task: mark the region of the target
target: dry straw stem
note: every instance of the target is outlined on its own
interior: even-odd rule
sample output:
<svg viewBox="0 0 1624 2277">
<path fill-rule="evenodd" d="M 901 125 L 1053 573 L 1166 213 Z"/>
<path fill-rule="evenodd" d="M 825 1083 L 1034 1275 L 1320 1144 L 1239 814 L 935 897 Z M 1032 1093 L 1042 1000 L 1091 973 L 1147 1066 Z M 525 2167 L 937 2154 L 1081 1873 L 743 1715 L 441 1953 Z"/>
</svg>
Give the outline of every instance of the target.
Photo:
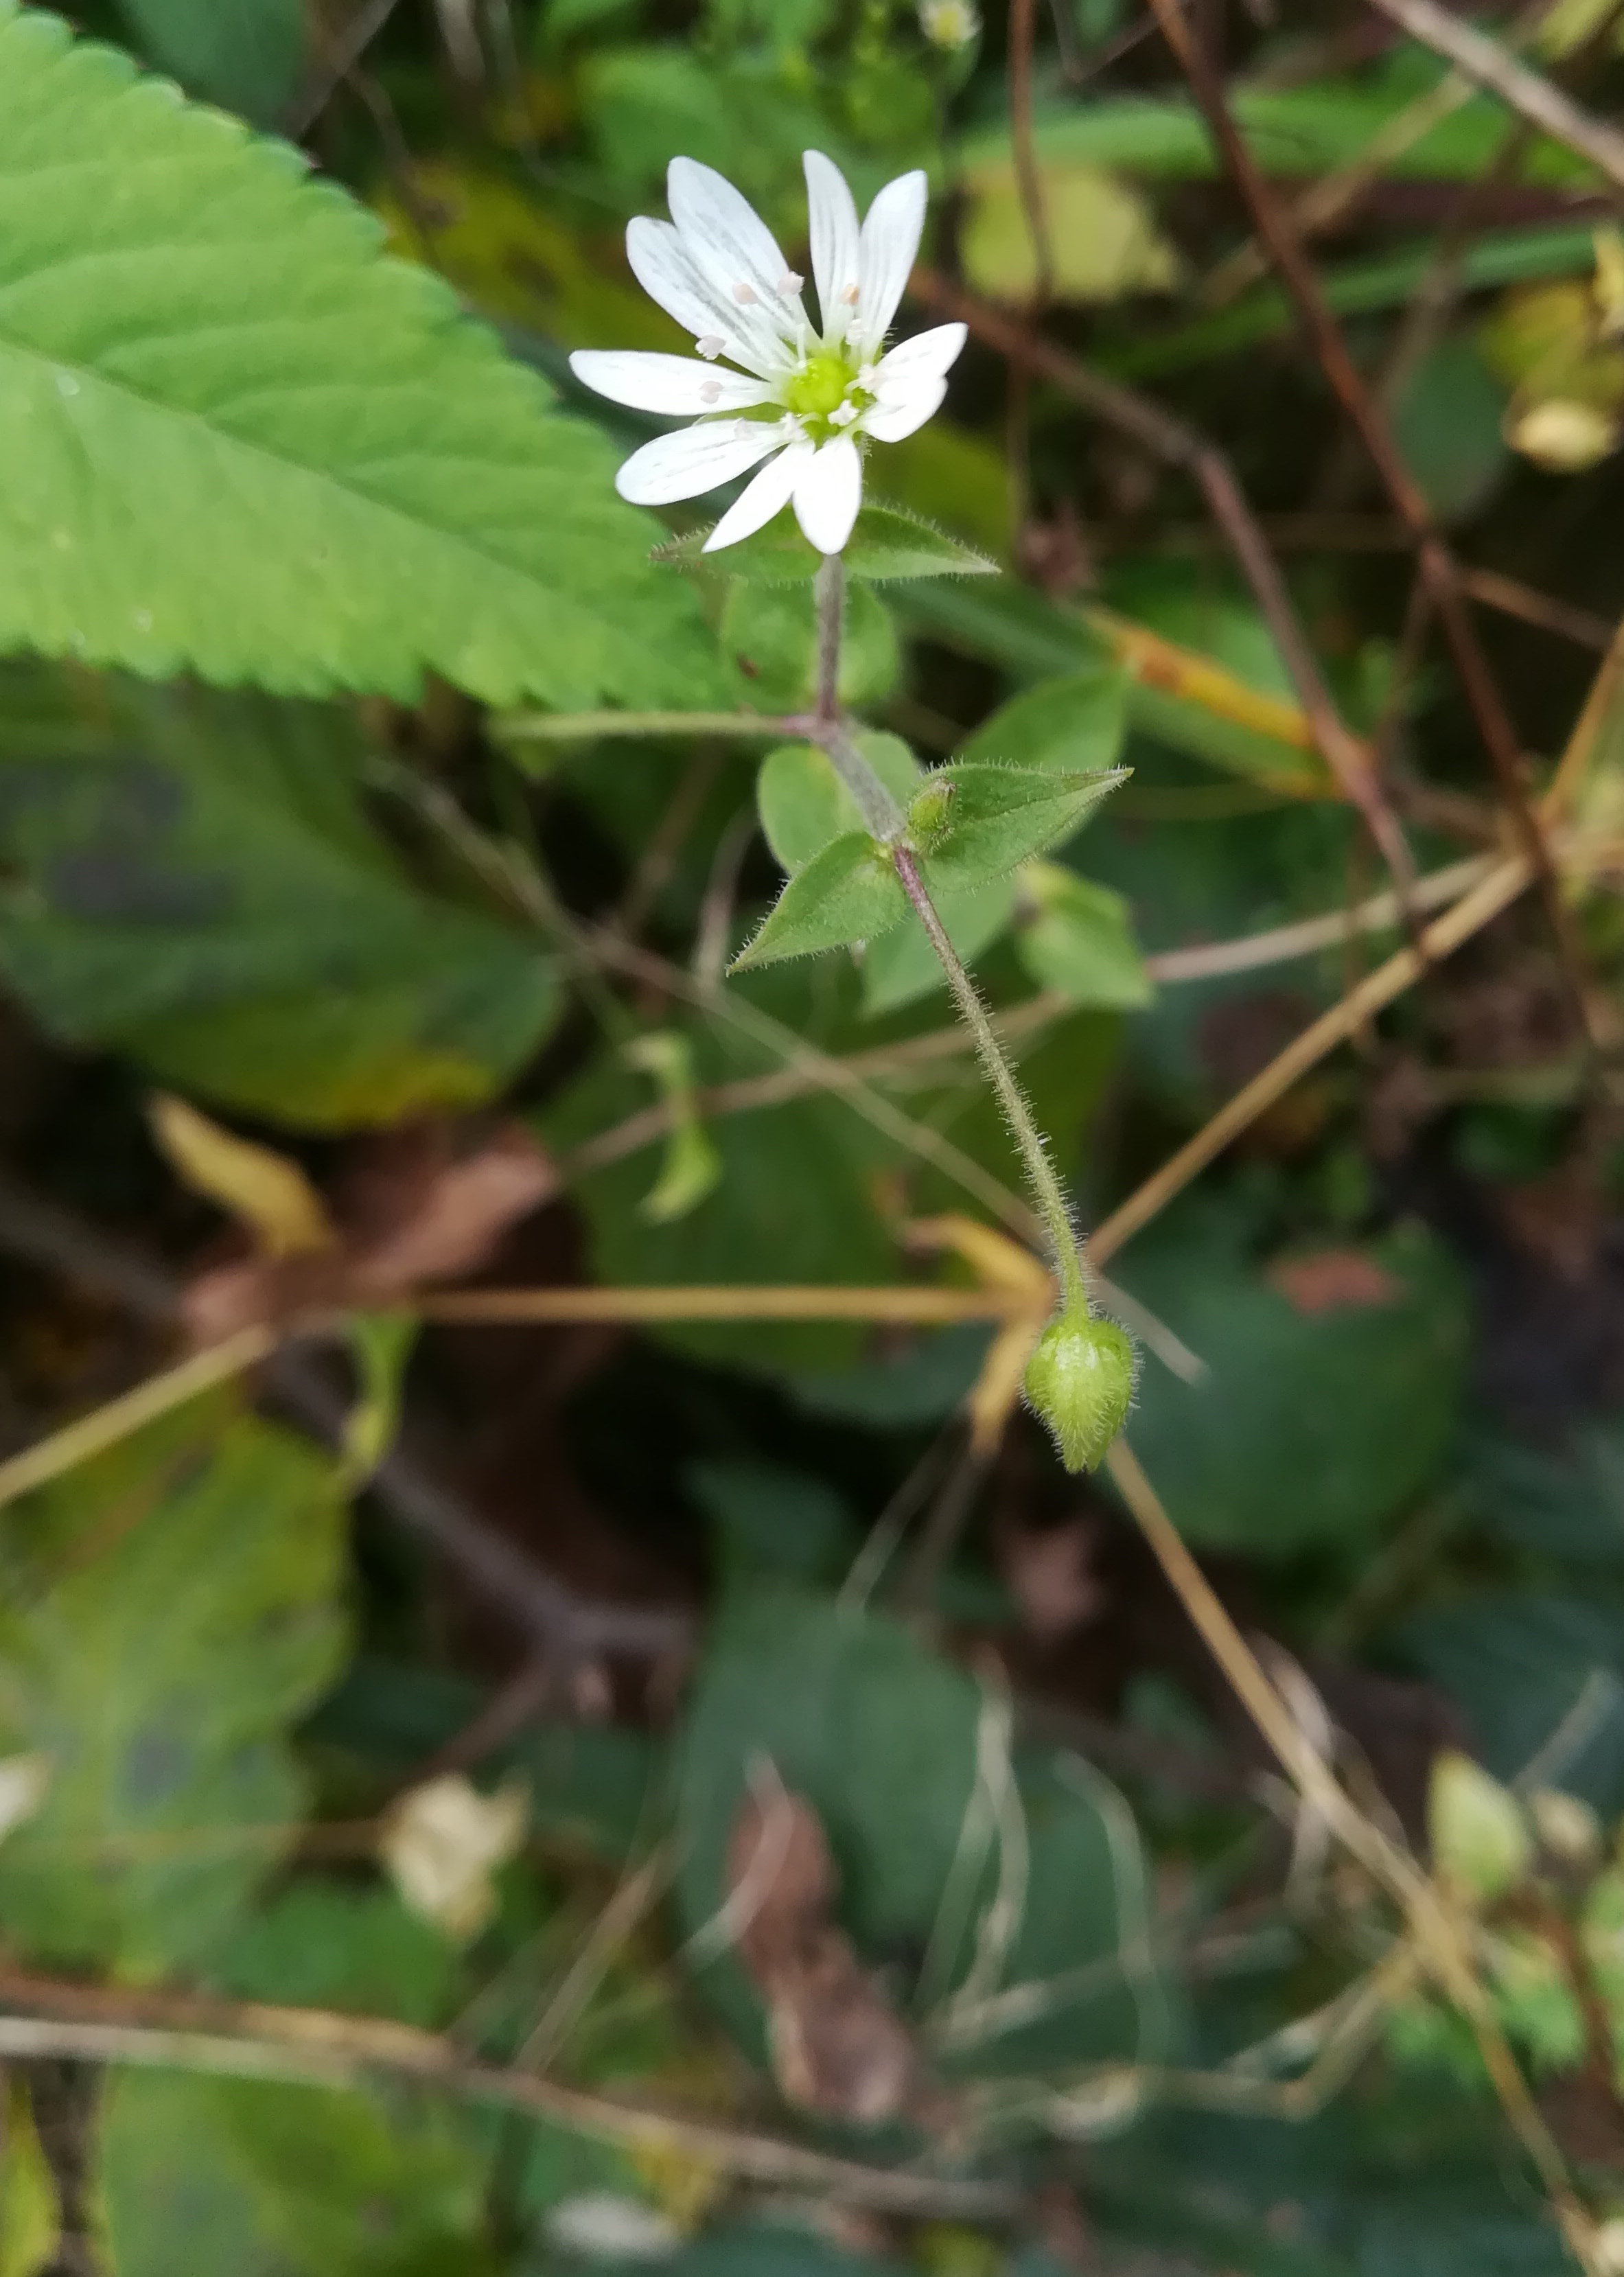
<svg viewBox="0 0 1624 2277">
<path fill-rule="evenodd" d="M 152 1377 L 0 1466 L 0 1507 L 52 1481 L 209 1390 L 241 1374 L 269 1355 L 281 1340 L 282 1329 L 255 1325 L 197 1353 L 172 1368 Z"/>
<path fill-rule="evenodd" d="M 1307 1802 L 1401 1908 L 1419 1959 L 1469 2022 L 1501 2105 L 1540 2176 L 1567 2245 L 1583 2267 L 1603 2277 L 1594 2244 L 1594 2226 L 1574 2190 L 1564 2159 L 1511 2053 L 1458 1923 L 1417 1863 L 1355 1806 L 1305 1733 L 1216 1595 L 1178 1534 L 1126 1440 L 1119 1439 L 1108 1459 L 1110 1474 L 1160 1565 L 1238 1697 Z"/>
<path fill-rule="evenodd" d="M 1617 187 L 1624 188 L 1624 134 L 1588 113 L 1542 76 L 1517 60 L 1501 44 L 1434 0 L 1373 0 L 1373 5 L 1421 43 L 1444 57 L 1474 84 L 1496 95 L 1524 119 L 1590 161 Z"/>
<path fill-rule="evenodd" d="M 821 2194 L 847 2205 L 903 2215 L 996 2219 L 1013 2211 L 1013 2194 L 1001 2187 L 914 2170 L 892 2170 L 822 2153 L 778 2138 L 575 2090 L 530 2074 L 470 2060 L 449 2039 L 390 2022 L 316 2011 L 90 1987 L 0 1973 L 0 2060 L 63 2059 L 356 2090 L 380 2078 L 416 2080 L 477 2103 L 549 2121 L 580 2136 L 647 2153 L 675 2154 L 752 2181 Z"/>
</svg>

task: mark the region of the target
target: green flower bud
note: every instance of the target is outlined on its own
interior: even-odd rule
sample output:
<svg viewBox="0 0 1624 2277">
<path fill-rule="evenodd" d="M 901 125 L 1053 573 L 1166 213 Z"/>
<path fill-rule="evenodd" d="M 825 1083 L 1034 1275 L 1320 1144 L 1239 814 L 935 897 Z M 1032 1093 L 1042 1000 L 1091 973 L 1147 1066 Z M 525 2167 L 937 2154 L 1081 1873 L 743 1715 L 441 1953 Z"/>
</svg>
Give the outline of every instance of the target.
<svg viewBox="0 0 1624 2277">
<path fill-rule="evenodd" d="M 949 830 L 956 786 L 949 781 L 938 779 L 928 782 L 912 797 L 907 811 L 907 828 L 909 842 L 917 852 L 927 856 L 939 846 Z"/>
<path fill-rule="evenodd" d="M 1064 1315 L 1046 1328 L 1027 1365 L 1023 1385 L 1030 1405 L 1051 1430 L 1066 1468 L 1073 1472 L 1094 1468 L 1102 1462 L 1121 1428 L 1132 1403 L 1137 1379 L 1137 1353 L 1130 1336 L 1113 1321 L 1071 1314 Z"/>
</svg>

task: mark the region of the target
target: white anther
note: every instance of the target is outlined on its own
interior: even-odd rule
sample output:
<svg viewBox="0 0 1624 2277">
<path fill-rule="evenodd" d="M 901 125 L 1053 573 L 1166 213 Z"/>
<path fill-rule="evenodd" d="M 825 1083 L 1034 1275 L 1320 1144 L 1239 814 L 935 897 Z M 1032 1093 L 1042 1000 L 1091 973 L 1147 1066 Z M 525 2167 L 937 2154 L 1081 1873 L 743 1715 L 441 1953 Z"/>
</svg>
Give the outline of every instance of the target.
<svg viewBox="0 0 1624 2277">
<path fill-rule="evenodd" d="M 741 281 L 735 284 L 732 289 L 734 300 L 742 306 L 755 305 L 758 301 L 758 295 L 753 286 L 746 281 Z"/>
<path fill-rule="evenodd" d="M 860 300 L 860 287 L 857 282 L 848 283 L 840 294 L 841 301 L 848 307 L 855 308 Z"/>
<path fill-rule="evenodd" d="M 798 293 L 804 286 L 804 280 L 803 276 L 792 270 L 786 270 L 779 280 L 777 289 L 780 295 L 788 298 Z"/>
<path fill-rule="evenodd" d="M 713 361 L 721 354 L 727 344 L 723 337 L 713 333 L 708 333 L 698 338 L 695 342 L 696 352 L 700 357 L 709 361 Z"/>
<path fill-rule="evenodd" d="M 830 424 L 844 428 L 858 417 L 858 407 L 849 400 L 844 400 L 828 415 Z"/>
<path fill-rule="evenodd" d="M 702 384 L 698 391 L 701 401 L 708 405 L 713 405 L 720 401 L 722 392 L 721 382 L 715 380 L 712 380 Z"/>
</svg>

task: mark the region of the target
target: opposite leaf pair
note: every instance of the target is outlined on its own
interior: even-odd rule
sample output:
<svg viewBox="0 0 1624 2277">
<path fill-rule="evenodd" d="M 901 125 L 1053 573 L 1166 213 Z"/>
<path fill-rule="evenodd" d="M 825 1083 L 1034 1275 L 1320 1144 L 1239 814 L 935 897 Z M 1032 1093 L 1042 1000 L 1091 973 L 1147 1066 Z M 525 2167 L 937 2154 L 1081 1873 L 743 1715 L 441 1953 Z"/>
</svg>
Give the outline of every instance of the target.
<svg viewBox="0 0 1624 2277">
<path fill-rule="evenodd" d="M 1071 836 L 1108 794 L 1126 780 L 1128 769 L 1059 773 L 967 760 L 932 772 L 911 796 L 899 844 L 917 855 L 925 885 L 933 895 L 958 891 L 990 881 Z M 836 835 L 792 874 L 765 924 L 736 962 L 736 970 L 876 939 L 903 922 L 911 906 L 893 860 L 894 849 L 860 829 Z"/>
</svg>

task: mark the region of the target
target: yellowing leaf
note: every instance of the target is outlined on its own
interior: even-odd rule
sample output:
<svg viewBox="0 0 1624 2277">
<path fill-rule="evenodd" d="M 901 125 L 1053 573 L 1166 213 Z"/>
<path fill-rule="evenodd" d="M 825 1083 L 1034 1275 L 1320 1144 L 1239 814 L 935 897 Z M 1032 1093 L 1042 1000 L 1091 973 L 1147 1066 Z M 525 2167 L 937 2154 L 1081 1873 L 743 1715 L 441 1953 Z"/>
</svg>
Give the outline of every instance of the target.
<svg viewBox="0 0 1624 2277">
<path fill-rule="evenodd" d="M 335 1237 L 321 1200 L 296 1161 L 239 1137 L 177 1096 L 159 1093 L 149 1104 L 149 1121 L 156 1143 L 183 1183 L 221 1206 L 251 1230 L 258 1247 L 273 1258 L 317 1251 L 331 1246 Z"/>
<path fill-rule="evenodd" d="M 1106 302 L 1133 293 L 1170 291 L 1179 282 L 1179 255 L 1158 230 L 1148 205 L 1136 192 L 1104 169 L 1079 165 L 1048 168 L 1043 174 L 1044 210 L 1053 261 L 1052 291 L 1059 301 L 1083 303 Z M 1029 303 L 1038 293 L 1038 264 L 1012 164 L 988 173 L 975 184 L 963 242 L 964 270 L 977 291 L 1003 302 Z"/>
</svg>

